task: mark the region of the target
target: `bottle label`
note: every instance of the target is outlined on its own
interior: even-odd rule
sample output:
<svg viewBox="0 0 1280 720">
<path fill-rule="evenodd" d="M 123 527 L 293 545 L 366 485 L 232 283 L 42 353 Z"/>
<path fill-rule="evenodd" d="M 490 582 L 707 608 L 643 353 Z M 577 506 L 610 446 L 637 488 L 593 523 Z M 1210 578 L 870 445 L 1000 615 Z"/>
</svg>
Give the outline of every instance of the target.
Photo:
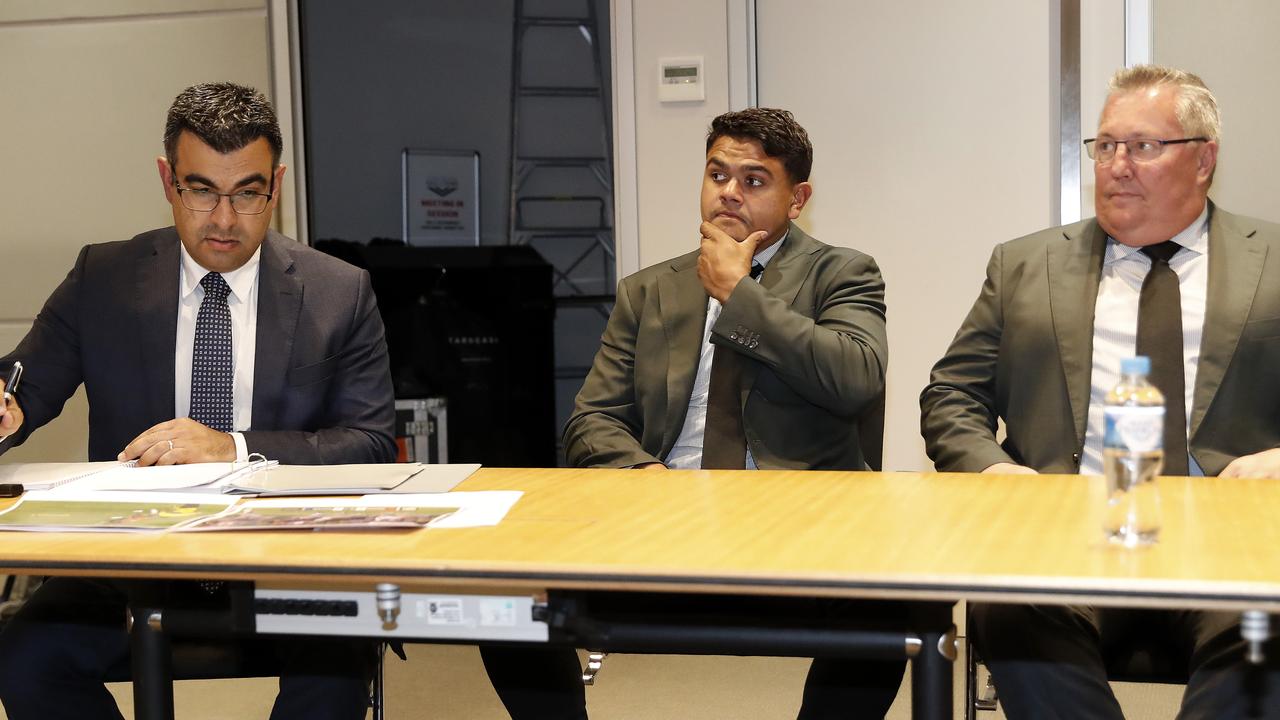
<svg viewBox="0 0 1280 720">
<path fill-rule="evenodd" d="M 1109 406 L 1104 411 L 1105 424 L 1104 445 L 1108 448 L 1126 449 L 1130 451 L 1147 452 L 1162 449 L 1163 430 L 1165 410 L 1163 406 Z"/>
</svg>

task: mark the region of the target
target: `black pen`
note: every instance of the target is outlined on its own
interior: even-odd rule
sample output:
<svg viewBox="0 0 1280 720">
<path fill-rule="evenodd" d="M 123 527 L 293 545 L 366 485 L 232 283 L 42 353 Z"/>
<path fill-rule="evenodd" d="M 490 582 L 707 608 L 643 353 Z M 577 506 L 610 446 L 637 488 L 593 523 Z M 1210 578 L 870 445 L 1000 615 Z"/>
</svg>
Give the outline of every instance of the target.
<svg viewBox="0 0 1280 720">
<path fill-rule="evenodd" d="M 6 405 L 13 397 L 22 377 L 23 369 L 21 362 L 15 361 L 6 379 L 3 398 Z M 0 498 L 13 498 L 21 496 L 25 487 L 21 484 L 0 484 Z"/>
<path fill-rule="evenodd" d="M 23 367 L 21 362 L 15 361 L 6 379 L 3 398 L 6 403 L 13 398 L 13 395 L 16 391 L 20 382 L 23 372 Z"/>
</svg>

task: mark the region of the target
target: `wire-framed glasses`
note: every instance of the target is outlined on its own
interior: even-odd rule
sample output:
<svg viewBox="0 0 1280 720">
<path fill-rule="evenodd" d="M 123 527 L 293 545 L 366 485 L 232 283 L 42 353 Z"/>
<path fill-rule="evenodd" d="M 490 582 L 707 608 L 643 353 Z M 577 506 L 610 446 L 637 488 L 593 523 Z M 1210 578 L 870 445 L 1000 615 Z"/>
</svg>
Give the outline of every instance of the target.
<svg viewBox="0 0 1280 720">
<path fill-rule="evenodd" d="M 174 186 L 180 197 L 182 203 L 187 209 L 198 212 L 213 212 L 224 197 L 228 198 L 234 212 L 243 215 L 256 215 L 264 212 L 274 193 L 261 193 L 254 191 L 241 191 L 230 193 L 222 193 L 206 188 L 189 188 L 180 186 L 175 181 Z"/>
<path fill-rule="evenodd" d="M 1088 156 L 1100 164 L 1112 162 L 1120 145 L 1125 145 L 1129 159 L 1138 162 L 1146 162 L 1154 160 L 1162 154 L 1166 146 L 1197 142 L 1208 141 L 1207 137 L 1190 137 L 1192 138 L 1169 139 L 1137 138 L 1126 140 L 1117 140 L 1109 138 L 1090 138 L 1083 141 Z"/>
</svg>

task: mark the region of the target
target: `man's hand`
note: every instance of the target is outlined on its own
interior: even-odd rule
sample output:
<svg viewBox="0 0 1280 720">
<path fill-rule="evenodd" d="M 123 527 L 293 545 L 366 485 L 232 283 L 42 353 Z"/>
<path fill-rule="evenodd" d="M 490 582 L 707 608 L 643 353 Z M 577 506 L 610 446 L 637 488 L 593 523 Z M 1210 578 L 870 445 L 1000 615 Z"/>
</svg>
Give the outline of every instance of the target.
<svg viewBox="0 0 1280 720">
<path fill-rule="evenodd" d="M 6 437 L 15 433 L 19 429 L 23 422 L 24 418 L 23 412 L 19 406 L 15 397 L 10 396 L 0 408 L 0 437 Z M 3 392 L 5 383 L 0 379 L 0 392 Z"/>
<path fill-rule="evenodd" d="M 139 466 L 185 464 L 201 462 L 234 461 L 236 457 L 235 441 L 229 433 L 216 431 L 189 418 L 180 418 L 155 425 L 139 435 L 119 454 L 118 459 L 124 461 L 136 459 Z"/>
<path fill-rule="evenodd" d="M 653 462 L 651 463 L 644 463 L 632 466 L 632 469 L 647 470 L 668 470 L 667 466 L 663 463 L 659 462 Z"/>
<path fill-rule="evenodd" d="M 1280 449 L 1272 449 L 1236 458 L 1221 472 L 1220 477 L 1241 478 L 1267 478 L 1271 479 L 1280 478 Z"/>
<path fill-rule="evenodd" d="M 701 240 L 697 271 L 698 277 L 707 293 L 723 304 L 739 282 L 750 273 L 752 259 L 759 243 L 767 237 L 767 232 L 762 230 L 753 232 L 740 242 L 710 222 L 703 222 L 700 228 Z"/>
<path fill-rule="evenodd" d="M 1002 463 L 993 464 L 982 471 L 983 474 L 1005 474 L 1009 475 L 1022 474 L 1040 474 L 1035 470 L 1025 466 L 1012 463 Z"/>
</svg>

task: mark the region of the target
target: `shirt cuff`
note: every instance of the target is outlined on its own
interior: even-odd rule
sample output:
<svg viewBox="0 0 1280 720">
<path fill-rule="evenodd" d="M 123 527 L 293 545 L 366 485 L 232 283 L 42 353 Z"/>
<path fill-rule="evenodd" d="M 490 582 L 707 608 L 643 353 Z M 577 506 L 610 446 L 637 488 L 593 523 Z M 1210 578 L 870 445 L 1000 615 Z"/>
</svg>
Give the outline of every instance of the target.
<svg viewBox="0 0 1280 720">
<path fill-rule="evenodd" d="M 247 444 L 242 432 L 232 432 L 228 434 L 232 436 L 236 449 L 236 462 L 244 462 L 248 460 L 248 455 Z"/>
</svg>

